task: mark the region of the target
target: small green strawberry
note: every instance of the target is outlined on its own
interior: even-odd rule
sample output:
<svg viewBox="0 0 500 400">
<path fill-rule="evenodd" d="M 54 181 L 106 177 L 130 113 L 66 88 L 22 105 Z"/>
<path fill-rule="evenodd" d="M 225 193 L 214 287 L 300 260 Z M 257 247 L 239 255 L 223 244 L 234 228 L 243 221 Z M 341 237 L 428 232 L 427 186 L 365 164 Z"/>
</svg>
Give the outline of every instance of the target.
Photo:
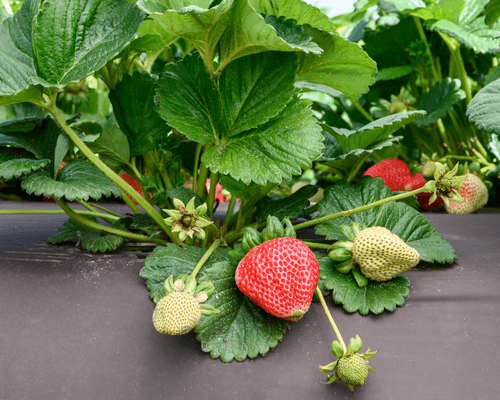
<svg viewBox="0 0 500 400">
<path fill-rule="evenodd" d="M 337 340 L 332 343 L 332 353 L 338 360 L 324 366 L 319 366 L 320 371 L 333 374 L 328 376 L 328 381 L 324 384 L 330 384 L 337 381 L 341 381 L 345 382 L 349 389 L 353 391 L 355 386 L 360 386 L 364 384 L 370 372 L 377 372 L 368 365 L 368 361 L 376 355 L 379 351 L 371 352 L 369 348 L 365 353 L 359 353 L 362 347 L 362 341 L 358 334 L 355 338 L 351 338 L 347 349 L 343 348 Z"/>
<path fill-rule="evenodd" d="M 445 205 L 446 211 L 451 214 L 471 214 L 477 212 L 487 204 L 488 200 L 488 191 L 486 186 L 480 178 L 474 174 L 465 174 L 466 177 L 462 184 L 460 191 L 458 192 L 465 201 L 461 202 L 450 200 L 449 204 Z"/>
<path fill-rule="evenodd" d="M 180 275 L 177 277 L 171 276 L 166 280 L 162 289 L 158 295 L 154 300 L 157 304 L 153 313 L 153 323 L 155 328 L 159 333 L 171 335 L 181 335 L 189 332 L 197 325 L 200 319 L 201 315 L 210 315 L 218 312 L 214 307 L 202 304 L 214 293 L 213 283 L 207 282 L 197 285 L 194 277 L 187 275 Z"/>
<path fill-rule="evenodd" d="M 379 282 L 387 281 L 408 270 L 417 265 L 420 260 L 420 255 L 418 251 L 409 246 L 399 237 L 384 227 L 375 226 L 361 230 L 354 240 L 352 248 L 352 257 L 359 265 L 361 273 L 369 279 Z"/>
</svg>

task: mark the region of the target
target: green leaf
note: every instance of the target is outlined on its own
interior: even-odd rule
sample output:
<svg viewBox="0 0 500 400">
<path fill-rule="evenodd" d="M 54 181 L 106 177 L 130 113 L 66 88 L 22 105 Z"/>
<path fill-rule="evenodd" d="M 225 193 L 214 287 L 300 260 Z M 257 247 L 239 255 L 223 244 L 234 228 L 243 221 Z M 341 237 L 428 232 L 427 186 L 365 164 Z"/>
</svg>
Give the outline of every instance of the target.
<svg viewBox="0 0 500 400">
<path fill-rule="evenodd" d="M 261 125 L 277 115 L 291 100 L 295 90 L 293 85 L 297 69 L 297 55 L 288 53 L 266 52 L 240 58 L 227 66 L 219 77 L 219 87 L 222 103 L 227 121 L 227 131 L 224 136 L 230 137 Z"/>
<path fill-rule="evenodd" d="M 333 128 L 323 125 L 324 134 L 330 144 L 319 160 L 336 169 L 347 172 L 351 170 L 358 162 L 362 156 L 392 145 L 401 139 L 401 136 L 393 137 L 390 136 L 403 127 L 425 113 L 422 111 L 412 111 L 408 112 L 398 113 L 381 118 L 366 125 L 356 130 L 350 130 Z"/>
<path fill-rule="evenodd" d="M 453 110 L 453 105 L 466 98 L 464 90 L 460 89 L 461 81 L 457 79 L 446 78 L 442 81 L 437 83 L 426 93 L 422 97 L 420 107 L 427 112 L 427 115 L 418 117 L 415 121 L 417 125 L 424 126 L 428 126 L 436 123 L 438 119 L 444 117 L 447 111 Z"/>
<path fill-rule="evenodd" d="M 500 161 L 500 142 L 499 137 L 497 134 L 493 134 L 492 133 L 490 142 L 488 143 L 488 147 L 493 155 L 496 157 L 497 161 Z"/>
<path fill-rule="evenodd" d="M 366 227 L 377 226 L 383 226 L 401 238 L 404 242 L 418 251 L 422 261 L 444 263 L 450 263 L 457 259 L 454 249 L 438 234 L 424 215 L 413 208 L 401 202 L 391 202 L 356 213 L 348 217 L 343 217 L 316 225 L 316 234 L 325 235 L 328 240 L 346 240 L 337 228 L 341 225 L 349 225 L 356 222 Z M 363 177 L 359 184 L 351 185 L 344 181 L 339 182 L 325 190 L 325 198 L 318 203 L 318 211 L 317 218 L 350 210 L 390 197 L 393 193 L 383 182 L 382 178 Z"/>
<path fill-rule="evenodd" d="M 211 70 L 214 57 L 217 51 L 217 45 L 221 36 L 230 22 L 232 15 L 233 0 L 225 0 L 221 2 L 215 7 L 208 9 L 210 1 L 197 2 L 197 5 L 191 5 L 193 2 L 185 1 L 151 0 L 140 0 L 137 5 L 147 12 L 162 29 L 190 41 L 196 48 L 199 52 L 206 66 Z"/>
<path fill-rule="evenodd" d="M 32 85 L 38 84 L 33 59 L 33 54 L 31 46 L 31 25 L 34 17 L 38 9 L 38 1 L 30 1 L 26 0 L 23 4 L 21 9 L 11 18 L 5 19 L 0 26 L 0 43 L 2 43 L 0 51 L 0 105 L 10 104 L 35 99 L 41 96 L 41 89 Z"/>
<path fill-rule="evenodd" d="M 267 219 L 268 215 L 274 216 L 281 220 L 285 218 L 292 219 L 300 218 L 306 208 L 310 206 L 309 198 L 315 196 L 320 187 L 313 185 L 306 185 L 287 197 L 278 199 L 274 199 L 270 197 L 265 198 L 257 204 L 258 211 L 257 222 L 263 221 Z"/>
<path fill-rule="evenodd" d="M 128 163 L 130 159 L 129 143 L 125 134 L 115 125 L 111 125 L 106 128 L 96 141 L 88 144 L 89 148 L 95 153 L 98 153 L 100 158 L 109 166 L 112 168 L 118 168 L 122 165 Z"/>
<path fill-rule="evenodd" d="M 54 177 L 59 165 L 60 157 L 60 152 L 64 150 L 65 144 L 58 139 L 63 132 L 60 126 L 50 117 L 43 118 L 37 117 L 30 117 L 9 121 L 0 125 L 0 135 L 0 146 L 9 146 L 24 149 L 32 153 L 40 160 L 47 159 L 51 161 L 53 167 L 51 172 Z"/>
<path fill-rule="evenodd" d="M 40 160 L 33 159 L 30 153 L 21 149 L 14 148 L 0 147 L 0 178 L 7 181 L 14 178 L 18 178 L 25 174 L 45 167 L 49 164 L 50 160 L 46 159 Z"/>
<path fill-rule="evenodd" d="M 226 363 L 234 359 L 241 361 L 248 357 L 252 358 L 266 353 L 282 339 L 284 330 L 288 324 L 286 321 L 271 316 L 260 308 L 252 304 L 237 288 L 234 277 L 237 264 L 228 254 L 228 250 L 217 250 L 207 261 L 197 277 L 198 283 L 211 282 L 215 285 L 215 294 L 205 303 L 218 309 L 220 313 L 209 316 L 202 316 L 199 323 L 195 329 L 203 350 L 209 352 L 213 358 L 219 358 Z M 165 280 L 171 275 L 190 274 L 206 250 L 186 245 L 181 247 L 171 244 L 156 248 L 153 253 L 145 259 L 145 265 L 140 274 L 145 279 L 151 300 L 159 293 Z"/>
<path fill-rule="evenodd" d="M 485 23 L 489 25 L 490 29 L 500 18 L 500 0 L 490 0 L 488 4 L 487 4 L 485 8 L 486 14 Z"/>
<path fill-rule="evenodd" d="M 370 313 L 379 314 L 386 310 L 393 311 L 399 306 L 403 305 L 410 292 L 409 288 L 410 282 L 406 277 L 402 276 L 396 277 L 389 281 L 381 283 L 370 281 L 366 287 L 360 289 L 352 273 L 343 274 L 335 270 L 333 261 L 325 254 L 315 254 L 320 268 L 320 278 L 323 282 L 325 289 L 333 291 L 332 298 L 335 304 L 342 304 L 345 311 L 351 313 L 358 312 L 362 315 L 367 315 Z"/>
<path fill-rule="evenodd" d="M 468 105 L 466 114 L 470 121 L 475 124 L 479 128 L 489 132 L 494 132 L 500 135 L 500 79 L 497 79 L 480 90 L 474 97 Z"/>
<path fill-rule="evenodd" d="M 414 70 L 413 66 L 409 65 L 404 65 L 402 66 L 396 66 L 392 67 L 384 68 L 378 71 L 375 77 L 376 82 L 381 81 L 396 79 L 411 74 Z"/>
<path fill-rule="evenodd" d="M 57 176 L 55 181 L 47 171 L 41 170 L 33 172 L 26 176 L 22 183 L 22 187 L 28 194 L 43 195 L 47 197 L 65 198 L 70 201 L 77 200 L 99 199 L 104 195 L 108 197 L 114 195 L 121 198 L 121 192 L 106 175 L 89 162 L 79 160 L 75 160 L 64 167 Z"/>
<path fill-rule="evenodd" d="M 110 92 L 109 97 L 113 107 L 114 114 L 120 128 L 127 137 L 130 148 L 130 156 L 133 157 L 144 154 L 153 147 L 150 138 L 157 136 L 170 130 L 163 119 L 156 113 L 155 92 L 157 86 L 157 82 L 156 78 L 145 72 L 136 71 L 131 75 L 126 75 Z"/>
<path fill-rule="evenodd" d="M 311 53 L 299 55 L 299 68 L 296 86 L 309 88 L 313 90 L 319 90 L 329 93 L 334 89 L 343 93 L 348 97 L 357 99 L 362 94 L 368 92 L 368 87 L 375 82 L 374 77 L 377 71 L 375 62 L 366 54 L 358 44 L 352 43 L 335 34 L 330 34 L 313 29 L 312 33 L 313 41 L 323 49 L 324 53 L 320 56 Z"/>
<path fill-rule="evenodd" d="M 310 52 L 317 54 L 321 54 L 323 51 L 316 43 L 312 42 L 312 36 L 306 33 L 310 30 L 303 27 L 305 26 L 297 25 L 297 20 L 291 19 L 285 19 L 285 17 L 281 16 L 277 18 L 273 14 L 265 18 L 266 24 L 271 25 L 276 31 L 278 36 L 287 42 L 290 46 L 301 50 L 307 53 Z"/>
<path fill-rule="evenodd" d="M 280 114 L 266 123 L 252 130 L 230 138 L 226 142 L 212 147 L 203 154 L 202 161 L 211 171 L 230 176 L 247 184 L 253 182 L 262 185 L 272 182 L 279 183 L 283 178 L 290 179 L 292 175 L 300 174 L 302 169 L 310 167 L 312 159 L 318 156 L 323 146 L 322 142 L 321 128 L 316 123 L 308 106 L 296 96 Z"/>
<path fill-rule="evenodd" d="M 419 8 L 423 8 L 426 7 L 426 3 L 422 0 L 380 0 L 379 3 L 385 12 L 401 12 L 407 10 L 411 10 Z"/>
<path fill-rule="evenodd" d="M 323 30 L 327 32 L 335 32 L 336 28 L 335 24 L 322 12 L 316 7 L 304 1 L 296 0 L 249 0 L 248 2 L 251 7 L 255 9 L 258 14 L 268 16 L 280 17 L 285 16 L 287 20 L 295 20 L 298 25 L 308 25 L 313 28 Z"/>
<path fill-rule="evenodd" d="M 159 81 L 157 93 L 159 102 L 158 113 L 167 123 L 192 140 L 201 143 L 210 143 L 216 140 L 224 129 L 223 124 L 221 100 L 215 82 L 211 78 L 202 61 L 199 53 L 191 53 L 175 64 L 167 64 L 166 68 Z"/>
<path fill-rule="evenodd" d="M 166 193 L 169 198 L 172 199 L 176 198 L 180 200 L 186 205 L 194 196 L 196 201 L 194 202 L 195 208 L 203 204 L 203 200 L 191 190 L 184 187 L 177 187 L 175 188 L 166 189 Z"/>
<path fill-rule="evenodd" d="M 224 189 L 230 192 L 232 196 L 236 196 L 236 198 L 246 201 L 250 199 L 257 189 L 258 190 L 261 186 L 254 183 L 246 184 L 227 175 L 223 175 L 218 179 Z"/>
<path fill-rule="evenodd" d="M 58 231 L 58 232 L 47 239 L 47 242 L 53 244 L 69 241 L 77 237 L 81 237 L 80 243 L 85 250 L 93 252 L 106 252 L 115 250 L 126 240 L 122 237 L 117 235 L 106 233 L 90 228 L 71 219 L 68 219 Z M 125 227 L 118 221 L 110 226 L 114 228 L 125 230 Z M 91 217 L 88 219 L 97 224 L 97 218 Z"/>
<path fill-rule="evenodd" d="M 106 62 L 114 57 L 130 40 L 137 31 L 145 15 L 135 5 L 125 0 L 89 0 L 83 3 L 77 0 L 45 0 L 42 4 L 34 25 L 33 34 L 33 45 L 36 58 L 35 64 L 38 76 L 44 79 L 51 85 L 63 86 L 71 82 L 77 82 L 104 66 Z"/>
</svg>

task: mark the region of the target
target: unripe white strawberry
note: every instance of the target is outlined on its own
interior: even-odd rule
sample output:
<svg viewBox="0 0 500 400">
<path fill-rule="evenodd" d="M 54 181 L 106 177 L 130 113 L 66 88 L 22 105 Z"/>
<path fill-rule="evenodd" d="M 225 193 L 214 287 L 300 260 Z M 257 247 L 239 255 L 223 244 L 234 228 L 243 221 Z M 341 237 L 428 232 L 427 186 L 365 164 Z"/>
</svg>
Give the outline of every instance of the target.
<svg viewBox="0 0 500 400">
<path fill-rule="evenodd" d="M 156 306 L 153 315 L 153 323 L 155 328 L 159 333 L 171 335 L 181 335 L 189 332 L 197 325 L 201 316 L 201 309 L 200 304 L 191 294 L 186 292 L 177 291 L 169 294 L 161 299 Z"/>
<path fill-rule="evenodd" d="M 352 250 L 353 258 L 359 265 L 361 273 L 369 279 L 379 282 L 387 281 L 408 270 L 417 265 L 420 260 L 420 255 L 418 251 L 409 246 L 399 237 L 386 228 L 376 226 L 361 230 L 354 239 Z"/>
<path fill-rule="evenodd" d="M 488 200 L 488 191 L 486 186 L 480 178 L 473 174 L 467 174 L 465 179 L 462 183 L 462 186 L 459 193 L 465 201 L 463 202 L 456 202 L 452 200 L 449 201 L 449 205 L 445 205 L 445 208 L 448 213 L 455 214 L 470 214 L 478 211 L 485 206 Z"/>
</svg>

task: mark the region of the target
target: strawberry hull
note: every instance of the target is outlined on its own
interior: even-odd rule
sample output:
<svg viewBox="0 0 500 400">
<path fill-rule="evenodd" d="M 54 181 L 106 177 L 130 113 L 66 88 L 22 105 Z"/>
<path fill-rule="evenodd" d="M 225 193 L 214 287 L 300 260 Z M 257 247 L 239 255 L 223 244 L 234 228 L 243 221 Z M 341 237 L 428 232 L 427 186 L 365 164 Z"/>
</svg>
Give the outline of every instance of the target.
<svg viewBox="0 0 500 400">
<path fill-rule="evenodd" d="M 271 240 L 251 249 L 240 262 L 236 271 L 236 282 L 239 289 L 255 304 L 274 316 L 291 321 L 295 321 L 299 319 L 308 311 L 319 276 L 319 267 L 313 253 L 304 243 L 297 239 L 286 237 Z"/>
</svg>

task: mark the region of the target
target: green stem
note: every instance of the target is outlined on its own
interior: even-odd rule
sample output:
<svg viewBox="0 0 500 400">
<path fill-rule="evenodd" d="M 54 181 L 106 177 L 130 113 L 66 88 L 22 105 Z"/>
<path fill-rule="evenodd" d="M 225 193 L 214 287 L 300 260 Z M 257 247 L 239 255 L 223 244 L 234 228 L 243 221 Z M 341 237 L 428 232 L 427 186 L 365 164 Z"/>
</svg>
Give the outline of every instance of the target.
<svg viewBox="0 0 500 400">
<path fill-rule="evenodd" d="M 82 200 L 76 200 L 76 201 L 88 210 L 92 212 L 97 212 L 97 210 L 93 207 L 84 201 Z M 117 216 L 113 217 L 109 215 L 100 213 L 101 214 L 100 217 L 101 218 L 108 222 L 112 222 L 116 221 L 116 217 Z"/>
<path fill-rule="evenodd" d="M 203 256 L 199 261 L 191 274 L 192 277 L 195 278 L 197 274 L 201 269 L 205 263 L 208 259 L 220 245 L 220 240 L 215 240 L 212 244 L 207 250 Z"/>
<path fill-rule="evenodd" d="M 341 218 L 346 218 L 354 214 L 394 201 L 401 200 L 408 197 L 424 192 L 426 188 L 422 187 L 421 188 L 408 192 L 393 196 L 365 205 L 349 210 L 343 211 L 323 217 L 301 223 L 294 226 L 294 230 L 298 230 L 309 227 L 336 219 Z"/>
<path fill-rule="evenodd" d="M 97 204 L 93 203 L 92 203 L 89 205 L 95 208 L 99 209 L 119 218 L 122 218 L 122 215 L 121 215 L 106 208 Z"/>
<path fill-rule="evenodd" d="M 193 172 L 193 185 L 192 189 L 194 193 L 197 193 L 197 187 L 198 171 L 200 159 L 200 157 L 202 145 L 201 143 L 198 143 L 196 149 L 194 161 Z"/>
<path fill-rule="evenodd" d="M 204 164 L 201 164 L 199 175 L 197 181 L 197 186 L 196 191 L 195 193 L 204 201 L 206 200 L 207 196 L 206 186 L 206 182 L 208 178 L 208 170 Z"/>
<path fill-rule="evenodd" d="M 444 33 L 437 31 L 443 40 L 446 44 L 450 52 L 452 62 L 456 70 L 456 77 L 460 80 L 462 84 L 462 88 L 466 95 L 466 103 L 468 104 L 472 99 L 472 95 L 468 77 L 463 61 L 460 51 L 460 45 L 458 41 Z"/>
<path fill-rule="evenodd" d="M 363 156 L 359 158 L 355 165 L 351 170 L 348 175 L 346 180 L 348 183 L 352 181 L 355 177 L 358 172 L 365 162 L 368 157 L 369 157 L 370 153 L 368 153 Z"/>
<path fill-rule="evenodd" d="M 308 246 L 310 248 L 321 249 L 330 250 L 332 246 L 333 245 L 329 244 L 318 243 L 302 240 L 302 242 Z"/>
<path fill-rule="evenodd" d="M 30 210 L 8 209 L 6 210 L 0 210 L 0 215 L 20 214 L 33 215 L 37 214 L 50 215 L 58 215 L 67 214 L 62 210 Z M 115 221 L 119 219 L 118 217 L 109 216 L 98 212 L 79 210 L 73 210 L 73 212 L 79 215 L 84 216 L 92 216 L 101 218 L 106 217 Z"/>
<path fill-rule="evenodd" d="M 73 142 L 87 158 L 91 162 L 109 178 L 110 178 L 115 185 L 128 194 L 152 217 L 167 234 L 172 242 L 179 245 L 179 241 L 177 237 L 171 233 L 171 229 L 166 225 L 162 217 L 150 203 L 144 198 L 130 185 L 117 174 L 92 152 L 71 127 L 66 122 L 55 105 L 55 98 L 52 98 L 50 104 L 44 104 L 41 106 L 49 111 L 63 130 Z"/>
<path fill-rule="evenodd" d="M 335 334 L 345 353 L 347 352 L 347 348 L 338 328 L 334 321 L 334 320 L 327 306 L 324 298 L 319 287 L 315 287 L 315 291 L 319 299 L 323 309 L 335 333 Z"/>
<path fill-rule="evenodd" d="M 55 198 L 55 200 L 57 203 L 66 214 L 77 222 L 96 230 L 112 234 L 139 241 L 144 242 L 163 243 L 167 243 L 164 240 L 151 238 L 147 236 L 133 233 L 101 225 L 92 221 L 91 221 L 72 210 L 63 200 Z"/>
<path fill-rule="evenodd" d="M 350 99 L 354 107 L 370 122 L 373 122 L 374 120 L 368 112 L 354 99 Z"/>
<path fill-rule="evenodd" d="M 413 19 L 418 31 L 419 35 L 421 39 L 426 45 L 426 54 L 429 59 L 430 59 L 431 63 L 431 69 L 434 81 L 435 82 L 439 82 L 441 79 L 435 66 L 433 57 L 429 47 L 426 35 L 422 25 L 419 18 L 414 16 Z"/>
<path fill-rule="evenodd" d="M 239 210 L 237 214 L 230 219 L 229 224 L 230 226 L 236 220 L 241 218 L 245 215 L 252 210 L 256 203 L 266 196 L 271 191 L 278 185 L 274 183 L 269 183 L 263 187 L 254 195 L 247 201 L 242 203 Z M 242 221 L 244 222 L 244 218 Z"/>
<path fill-rule="evenodd" d="M 123 193 L 122 198 L 123 200 L 129 207 L 133 212 L 135 214 L 141 214 L 141 212 L 135 203 L 130 199 L 126 193 Z"/>
<path fill-rule="evenodd" d="M 206 201 L 210 219 L 212 218 L 216 192 L 216 187 L 218 182 L 218 178 L 219 174 L 217 173 L 211 173 L 210 176 L 210 190 Z"/>
<path fill-rule="evenodd" d="M 227 227 L 227 225 L 230 219 L 233 215 L 234 210 L 237 199 L 233 194 L 228 205 L 228 207 L 223 223 L 223 228 Z"/>
</svg>

